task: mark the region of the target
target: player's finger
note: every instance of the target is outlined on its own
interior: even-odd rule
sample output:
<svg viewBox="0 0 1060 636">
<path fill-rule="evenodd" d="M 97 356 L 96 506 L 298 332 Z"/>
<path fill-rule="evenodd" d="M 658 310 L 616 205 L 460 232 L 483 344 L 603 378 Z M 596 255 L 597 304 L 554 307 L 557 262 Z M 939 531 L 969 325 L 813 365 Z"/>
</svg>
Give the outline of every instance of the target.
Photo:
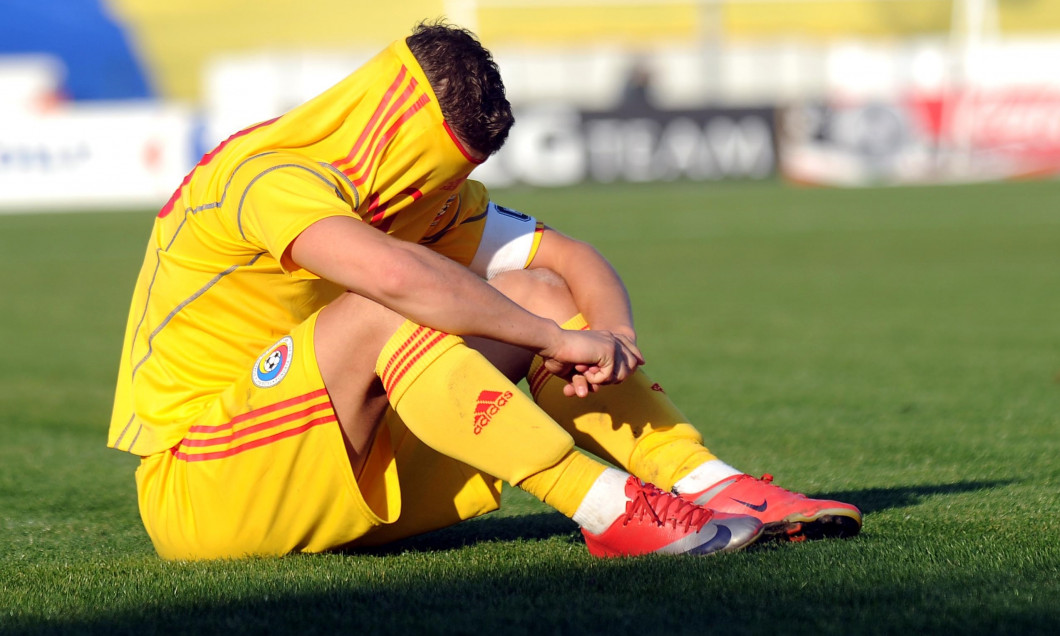
<svg viewBox="0 0 1060 636">
<path fill-rule="evenodd" d="M 622 344 L 624 350 L 636 360 L 636 367 L 645 363 L 642 353 L 634 342 L 628 337 L 621 335 L 617 335 L 616 337 Z"/>
<path fill-rule="evenodd" d="M 557 376 L 566 378 L 568 375 L 574 371 L 574 365 L 566 363 L 550 358 L 546 358 L 544 362 L 544 368 L 550 373 Z"/>
<path fill-rule="evenodd" d="M 593 385 L 587 381 L 583 375 L 579 374 L 575 374 L 570 377 L 563 388 L 563 392 L 566 397 L 586 397 L 589 393 L 594 391 Z"/>
<path fill-rule="evenodd" d="M 643 360 L 635 354 L 636 353 L 627 349 L 623 351 L 622 358 L 624 367 L 623 370 L 624 374 L 622 379 L 628 378 L 629 376 L 633 375 L 636 370 L 643 362 Z"/>
<path fill-rule="evenodd" d="M 586 397 L 590 391 L 590 383 L 584 375 L 579 374 L 571 377 L 571 384 L 577 397 Z"/>
<path fill-rule="evenodd" d="M 615 376 L 616 366 L 614 361 L 608 361 L 605 363 L 596 365 L 594 368 L 588 370 L 583 374 L 589 383 L 594 384 L 610 384 L 615 382 Z"/>
</svg>

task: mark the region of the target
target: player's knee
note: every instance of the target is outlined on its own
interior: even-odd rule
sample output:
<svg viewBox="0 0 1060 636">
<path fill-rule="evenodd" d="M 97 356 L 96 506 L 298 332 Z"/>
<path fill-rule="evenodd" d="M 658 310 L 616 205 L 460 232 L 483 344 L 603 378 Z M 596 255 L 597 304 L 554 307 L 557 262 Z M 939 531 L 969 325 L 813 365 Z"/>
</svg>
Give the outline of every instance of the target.
<svg viewBox="0 0 1060 636">
<path fill-rule="evenodd" d="M 529 311 L 562 322 L 574 315 L 577 311 L 570 291 L 564 279 L 551 270 L 543 268 L 505 272 L 491 279 L 489 283 L 509 298 Z"/>
<path fill-rule="evenodd" d="M 340 343 L 355 347 L 361 351 L 371 350 L 375 347 L 381 349 L 382 345 L 405 321 L 404 317 L 374 301 L 359 295 L 349 292 L 341 295 L 323 309 L 317 322 L 316 333 L 317 340 L 332 340 L 331 346 L 341 346 Z"/>
</svg>

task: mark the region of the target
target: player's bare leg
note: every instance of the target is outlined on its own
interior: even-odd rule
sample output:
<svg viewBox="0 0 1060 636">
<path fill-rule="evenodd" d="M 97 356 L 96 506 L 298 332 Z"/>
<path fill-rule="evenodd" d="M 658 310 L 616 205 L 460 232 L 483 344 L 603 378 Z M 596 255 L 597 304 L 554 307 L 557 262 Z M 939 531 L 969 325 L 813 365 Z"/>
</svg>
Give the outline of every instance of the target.
<svg viewBox="0 0 1060 636">
<path fill-rule="evenodd" d="M 376 358 L 388 339 L 404 322 L 404 318 L 379 304 L 356 294 L 346 293 L 324 308 L 317 319 L 315 335 L 315 351 L 319 367 L 343 433 L 355 476 L 359 476 L 362 465 L 376 430 L 389 404 L 387 396 L 375 372 Z"/>
</svg>

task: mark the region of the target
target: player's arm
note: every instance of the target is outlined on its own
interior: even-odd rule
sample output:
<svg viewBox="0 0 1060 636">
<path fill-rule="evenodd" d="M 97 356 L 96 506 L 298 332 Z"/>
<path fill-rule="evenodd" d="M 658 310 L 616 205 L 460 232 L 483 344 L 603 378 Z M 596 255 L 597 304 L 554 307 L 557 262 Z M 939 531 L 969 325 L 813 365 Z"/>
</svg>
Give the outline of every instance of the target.
<svg viewBox="0 0 1060 636">
<path fill-rule="evenodd" d="M 372 300 L 420 324 L 450 333 L 485 337 L 528 349 L 546 358 L 551 372 L 565 375 L 575 368 L 594 384 L 620 383 L 629 373 L 627 365 L 614 362 L 630 355 L 625 343 L 609 334 L 563 330 L 555 322 L 532 314 L 505 297 L 463 266 L 422 246 L 396 239 L 351 217 L 335 216 L 315 222 L 297 236 L 289 247 L 290 258 L 298 266 Z"/>
<path fill-rule="evenodd" d="M 546 227 L 529 268 L 548 268 L 562 277 L 570 289 L 576 305 L 593 329 L 605 330 L 628 338 L 634 344 L 636 340 L 630 297 L 624 284 L 615 270 L 602 254 L 588 243 L 571 238 L 553 229 Z"/>
</svg>

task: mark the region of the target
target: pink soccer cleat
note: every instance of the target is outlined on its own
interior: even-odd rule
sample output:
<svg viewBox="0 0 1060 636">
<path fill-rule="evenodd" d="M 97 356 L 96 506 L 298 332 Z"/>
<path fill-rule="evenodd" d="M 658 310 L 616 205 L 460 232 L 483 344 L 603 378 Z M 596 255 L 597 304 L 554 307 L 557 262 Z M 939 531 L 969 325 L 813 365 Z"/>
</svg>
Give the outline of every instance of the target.
<svg viewBox="0 0 1060 636">
<path fill-rule="evenodd" d="M 626 512 L 602 533 L 596 535 L 582 530 L 590 554 L 599 557 L 613 557 L 652 554 L 686 554 L 701 555 L 738 550 L 751 544 L 762 534 L 763 524 L 752 516 L 719 513 L 693 504 L 672 493 L 665 492 L 632 476 L 626 482 L 625 493 L 629 500 L 626 505 Z"/>
<path fill-rule="evenodd" d="M 792 541 L 836 537 L 846 537 L 858 534 L 862 525 L 862 514 L 855 506 L 837 501 L 813 499 L 801 494 L 792 492 L 772 484 L 773 476 L 765 473 L 761 479 L 744 474 L 727 478 L 702 491 L 695 493 L 681 493 L 681 497 L 693 503 L 724 513 L 751 515 L 764 523 L 764 533 L 767 537 Z"/>
</svg>

